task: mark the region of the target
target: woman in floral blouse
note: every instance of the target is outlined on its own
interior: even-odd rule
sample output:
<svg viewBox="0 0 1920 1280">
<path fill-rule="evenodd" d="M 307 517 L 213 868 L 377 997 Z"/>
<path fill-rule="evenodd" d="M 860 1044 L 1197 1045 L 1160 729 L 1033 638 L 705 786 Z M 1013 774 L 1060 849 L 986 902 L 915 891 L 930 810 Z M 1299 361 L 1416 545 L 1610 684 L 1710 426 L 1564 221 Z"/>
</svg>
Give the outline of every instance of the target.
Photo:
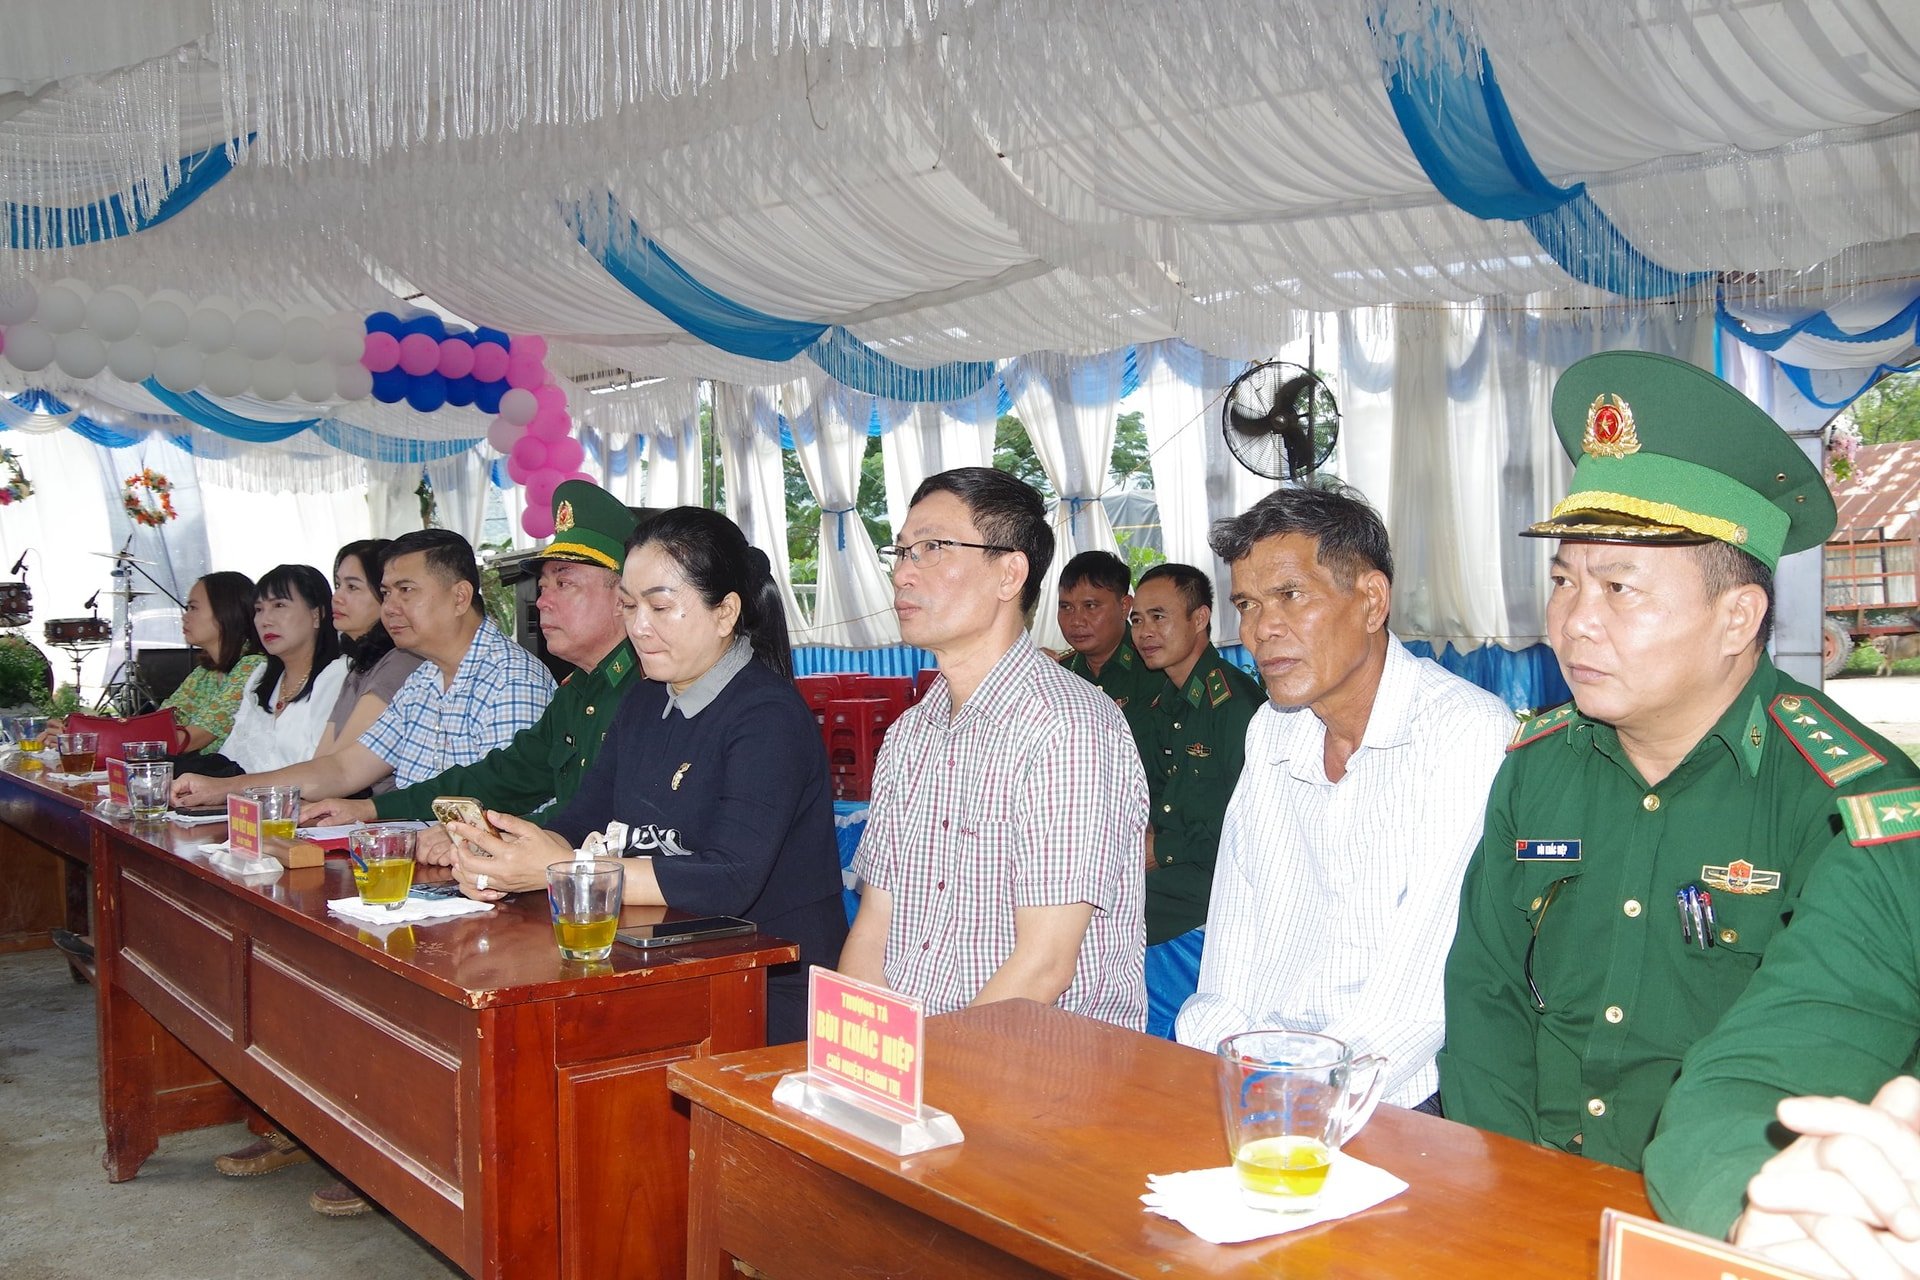
<svg viewBox="0 0 1920 1280">
<path fill-rule="evenodd" d="M 223 570 L 201 577 L 190 590 L 182 617 L 182 633 L 187 642 L 202 651 L 199 663 L 161 706 L 172 708 L 187 737 L 184 751 L 217 753 L 225 743 L 250 675 L 264 663 L 254 632 L 252 616 L 253 581 L 244 574 Z"/>
</svg>

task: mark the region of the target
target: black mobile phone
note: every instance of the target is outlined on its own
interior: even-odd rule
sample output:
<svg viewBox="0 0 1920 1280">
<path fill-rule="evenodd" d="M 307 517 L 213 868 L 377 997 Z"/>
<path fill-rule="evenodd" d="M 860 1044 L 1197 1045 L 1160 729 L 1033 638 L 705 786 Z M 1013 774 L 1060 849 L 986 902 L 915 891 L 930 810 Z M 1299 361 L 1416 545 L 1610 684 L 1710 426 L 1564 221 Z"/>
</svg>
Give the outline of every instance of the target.
<svg viewBox="0 0 1920 1280">
<path fill-rule="evenodd" d="M 756 927 L 752 922 L 731 916 L 711 916 L 633 926 L 616 932 L 617 940 L 639 948 L 648 949 L 682 944 L 696 941 L 742 935 L 754 932 Z"/>
<path fill-rule="evenodd" d="M 228 812 L 227 806 L 223 803 L 218 805 L 200 806 L 174 806 L 174 812 L 180 816 L 193 818 L 218 816 L 225 817 Z"/>
<path fill-rule="evenodd" d="M 443 899 L 461 896 L 460 886 L 456 880 L 412 884 L 409 890 L 409 896 L 424 899 Z"/>
</svg>

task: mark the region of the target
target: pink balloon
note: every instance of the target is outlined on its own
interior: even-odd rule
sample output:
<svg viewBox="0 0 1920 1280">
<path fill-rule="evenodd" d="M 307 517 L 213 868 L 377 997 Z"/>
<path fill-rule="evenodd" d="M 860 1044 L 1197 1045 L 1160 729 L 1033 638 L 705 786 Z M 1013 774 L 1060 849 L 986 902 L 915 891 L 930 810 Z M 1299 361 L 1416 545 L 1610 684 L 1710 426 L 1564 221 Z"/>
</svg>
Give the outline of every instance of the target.
<svg viewBox="0 0 1920 1280">
<path fill-rule="evenodd" d="M 583 482 L 597 486 L 601 484 L 600 478 L 584 471 L 576 471 L 566 477 L 566 480 Z"/>
<path fill-rule="evenodd" d="M 545 467 L 548 451 L 547 441 L 531 436 L 523 436 L 513 446 L 511 456 L 527 471 L 537 471 Z"/>
<path fill-rule="evenodd" d="M 529 536 L 537 539 L 552 537 L 555 532 L 553 516 L 549 505 L 534 506 L 530 504 L 524 511 L 522 517 L 522 528 Z"/>
<path fill-rule="evenodd" d="M 522 360 L 517 357 L 510 357 L 506 373 L 506 379 L 510 387 L 533 390 L 546 384 L 547 372 L 543 364 L 537 361 Z"/>
<path fill-rule="evenodd" d="M 509 354 L 516 358 L 524 357 L 534 363 L 543 363 L 548 351 L 548 344 L 544 338 L 536 335 L 521 335 L 510 338 Z"/>
<path fill-rule="evenodd" d="M 540 409 L 560 412 L 564 414 L 567 408 L 567 400 L 564 391 L 556 385 L 543 385 L 532 390 L 536 403 Z"/>
<path fill-rule="evenodd" d="M 393 335 L 382 332 L 372 332 L 367 334 L 364 342 L 361 363 L 370 373 L 382 373 L 390 371 L 398 365 L 400 350 L 398 341 Z"/>
<path fill-rule="evenodd" d="M 510 453 L 506 461 L 506 469 L 509 476 L 516 485 L 523 485 L 534 473 L 533 469 L 522 466 Z"/>
<path fill-rule="evenodd" d="M 536 506 L 542 509 L 550 509 L 555 489 L 564 478 L 564 472 L 548 469 L 543 469 L 530 475 L 524 486 L 526 500 L 530 508 Z"/>
<path fill-rule="evenodd" d="M 503 454 L 510 454 L 514 446 L 525 433 L 523 428 L 509 422 L 503 418 L 496 417 L 492 422 L 487 433 L 488 442 L 497 451 Z"/>
<path fill-rule="evenodd" d="M 527 433 L 549 440 L 555 440 L 569 436 L 572 432 L 572 422 L 563 411 L 555 412 L 541 409 L 527 425 Z"/>
<path fill-rule="evenodd" d="M 477 381 L 485 383 L 498 381 L 506 375 L 510 359 L 505 348 L 494 342 L 483 342 L 474 345 L 473 350 L 474 359 L 472 375 Z"/>
<path fill-rule="evenodd" d="M 440 343 L 437 370 L 443 376 L 449 378 L 465 377 L 473 371 L 475 359 L 473 346 L 461 340 L 449 338 Z"/>
<path fill-rule="evenodd" d="M 580 441 L 569 435 L 546 443 L 546 464 L 548 468 L 564 473 L 579 468 L 584 461 L 585 451 Z"/>
<path fill-rule="evenodd" d="M 439 342 L 429 335 L 416 333 L 407 335 L 399 341 L 399 367 L 408 375 L 419 376 L 435 371 L 439 360 Z"/>
</svg>

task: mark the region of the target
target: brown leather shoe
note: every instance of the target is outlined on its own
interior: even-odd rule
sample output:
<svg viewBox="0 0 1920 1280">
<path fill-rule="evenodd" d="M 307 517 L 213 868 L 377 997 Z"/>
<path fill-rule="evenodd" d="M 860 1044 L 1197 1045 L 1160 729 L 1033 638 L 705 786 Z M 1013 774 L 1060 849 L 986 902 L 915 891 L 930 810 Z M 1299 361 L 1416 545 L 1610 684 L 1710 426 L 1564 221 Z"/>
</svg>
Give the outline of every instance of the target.
<svg viewBox="0 0 1920 1280">
<path fill-rule="evenodd" d="M 343 1181 L 336 1181 L 313 1192 L 310 1197 L 310 1205 L 314 1212 L 331 1218 L 343 1218 L 363 1215 L 372 1211 L 372 1205 L 352 1187 Z"/>
<path fill-rule="evenodd" d="M 310 1154 L 290 1138 L 277 1131 L 270 1131 L 248 1146 L 215 1158 L 214 1166 L 219 1173 L 231 1177 L 248 1177 L 266 1174 L 290 1165 L 310 1160 Z"/>
</svg>

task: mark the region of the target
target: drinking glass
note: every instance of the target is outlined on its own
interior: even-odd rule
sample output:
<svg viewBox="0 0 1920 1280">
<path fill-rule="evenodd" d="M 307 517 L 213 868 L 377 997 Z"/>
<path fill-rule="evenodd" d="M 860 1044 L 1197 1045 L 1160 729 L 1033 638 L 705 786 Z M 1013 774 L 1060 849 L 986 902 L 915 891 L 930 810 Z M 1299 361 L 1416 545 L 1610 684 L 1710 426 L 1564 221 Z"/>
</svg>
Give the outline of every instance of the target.
<svg viewBox="0 0 1920 1280">
<path fill-rule="evenodd" d="M 61 771 L 70 775 L 83 775 L 93 772 L 99 736 L 92 732 L 77 732 L 57 734 L 54 739 L 55 747 L 59 754 Z"/>
<path fill-rule="evenodd" d="M 174 766 L 170 760 L 128 762 L 128 788 L 133 817 L 137 820 L 152 821 L 164 818 L 169 809 Z"/>
<path fill-rule="evenodd" d="M 1378 1055 L 1353 1056 L 1344 1041 L 1314 1033 L 1269 1030 L 1245 1032 L 1222 1040 L 1218 1048 L 1219 1078 L 1227 1143 L 1246 1203 L 1258 1209 L 1298 1213 L 1312 1208 L 1318 1199 L 1337 1151 L 1366 1123 L 1378 1101 L 1386 1059 Z"/>
<path fill-rule="evenodd" d="M 371 825 L 358 828 L 349 834 L 349 849 L 353 859 L 353 875 L 363 904 L 383 906 L 396 911 L 407 899 L 413 876 L 416 834 L 414 829 L 388 825 Z"/>
<path fill-rule="evenodd" d="M 243 795 L 260 803 L 261 838 L 282 841 L 289 844 L 295 839 L 302 790 L 297 786 L 261 786 L 244 789 Z"/>
<path fill-rule="evenodd" d="M 556 942 L 564 959 L 576 961 L 598 961 L 609 957 L 622 904 L 624 869 L 617 860 L 571 860 L 550 864 L 546 870 L 550 907 Z"/>
</svg>

